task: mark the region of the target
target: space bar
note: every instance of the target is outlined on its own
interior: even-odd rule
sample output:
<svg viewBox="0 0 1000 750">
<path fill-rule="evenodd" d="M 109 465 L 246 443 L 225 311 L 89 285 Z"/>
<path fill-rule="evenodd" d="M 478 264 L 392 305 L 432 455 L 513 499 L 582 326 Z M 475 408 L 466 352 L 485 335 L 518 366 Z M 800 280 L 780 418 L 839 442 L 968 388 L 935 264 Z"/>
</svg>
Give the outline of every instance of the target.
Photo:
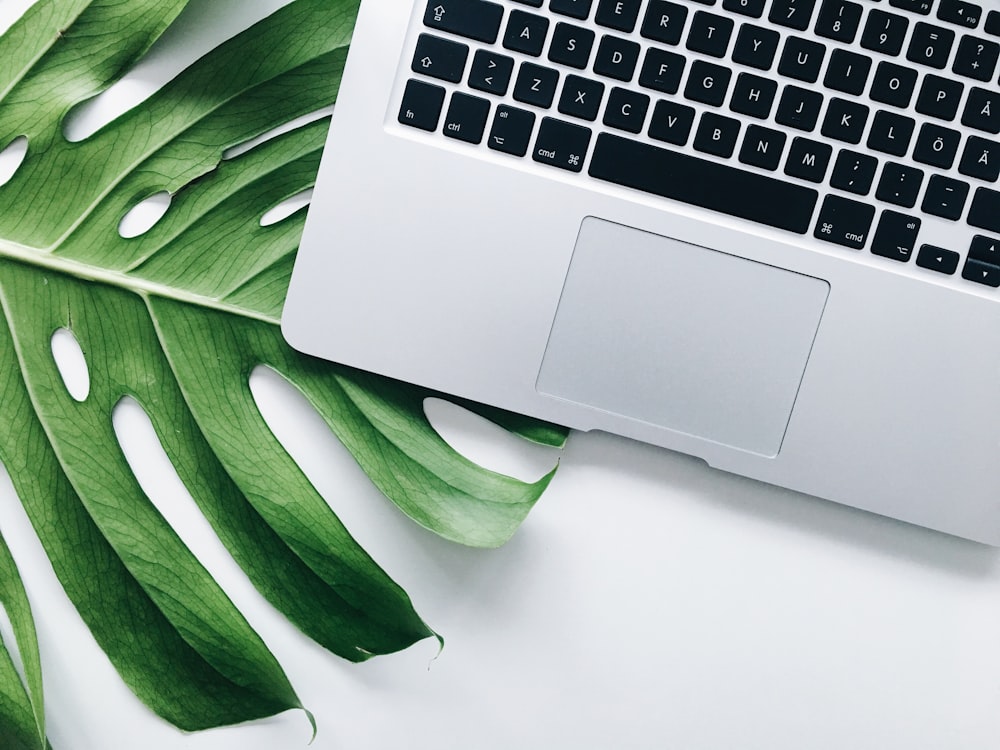
<svg viewBox="0 0 1000 750">
<path fill-rule="evenodd" d="M 807 233 L 818 197 L 817 191 L 753 173 L 605 133 L 599 135 L 588 173 L 595 178 L 800 234 Z"/>
</svg>

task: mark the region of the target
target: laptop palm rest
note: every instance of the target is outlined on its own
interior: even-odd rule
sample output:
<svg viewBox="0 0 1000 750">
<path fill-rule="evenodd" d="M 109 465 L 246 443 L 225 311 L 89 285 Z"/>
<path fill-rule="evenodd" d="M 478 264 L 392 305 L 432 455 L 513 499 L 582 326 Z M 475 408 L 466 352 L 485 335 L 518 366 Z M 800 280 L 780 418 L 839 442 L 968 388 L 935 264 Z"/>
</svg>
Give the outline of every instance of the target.
<svg viewBox="0 0 1000 750">
<path fill-rule="evenodd" d="M 828 282 L 594 218 L 586 218 L 582 225 L 535 387 L 540 393 L 761 455 L 778 455 L 829 292 Z"/>
</svg>

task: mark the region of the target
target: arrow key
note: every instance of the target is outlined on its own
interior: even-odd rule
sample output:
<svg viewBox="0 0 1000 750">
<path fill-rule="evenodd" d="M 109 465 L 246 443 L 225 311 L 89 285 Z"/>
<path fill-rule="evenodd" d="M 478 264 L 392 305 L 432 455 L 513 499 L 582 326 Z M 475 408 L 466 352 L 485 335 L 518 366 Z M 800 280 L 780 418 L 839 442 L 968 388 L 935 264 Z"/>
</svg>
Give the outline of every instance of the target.
<svg viewBox="0 0 1000 750">
<path fill-rule="evenodd" d="M 1000 286 L 1000 266 L 996 266 L 971 259 L 968 259 L 963 269 L 962 276 L 964 279 L 996 288 Z"/>
<path fill-rule="evenodd" d="M 972 241 L 968 257 L 974 260 L 993 265 L 1000 266 L 1000 240 L 981 235 L 976 235 Z"/>
<path fill-rule="evenodd" d="M 504 96 L 507 92 L 513 72 L 514 62 L 512 58 L 486 50 L 478 50 L 474 58 L 469 77 L 469 84 L 471 88 L 500 96 Z"/>
<path fill-rule="evenodd" d="M 421 34 L 418 40 L 411 68 L 415 72 L 454 83 L 460 82 L 463 77 L 469 50 L 468 46 L 426 34 Z"/>
<path fill-rule="evenodd" d="M 945 274 L 952 275 L 956 272 L 959 261 L 959 254 L 953 251 L 926 244 L 920 247 L 916 262 L 919 267 Z"/>
</svg>

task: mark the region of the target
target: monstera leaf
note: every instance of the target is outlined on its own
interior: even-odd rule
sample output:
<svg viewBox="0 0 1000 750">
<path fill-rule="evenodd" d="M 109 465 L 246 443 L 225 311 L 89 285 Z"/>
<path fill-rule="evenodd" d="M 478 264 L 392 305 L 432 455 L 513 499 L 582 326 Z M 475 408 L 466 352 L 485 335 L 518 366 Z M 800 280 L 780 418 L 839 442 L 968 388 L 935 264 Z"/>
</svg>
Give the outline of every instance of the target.
<svg viewBox="0 0 1000 750">
<path fill-rule="evenodd" d="M 112 428 L 112 410 L 127 397 L 145 409 L 175 469 L 224 544 L 257 588 L 299 628 L 329 650 L 353 662 L 392 652 L 433 634 L 404 593 L 355 542 L 266 426 L 249 388 L 250 373 L 261 364 L 272 368 L 303 393 L 385 495 L 418 523 L 450 539 L 476 546 L 498 546 L 513 533 L 552 477 L 528 484 L 483 470 L 457 454 L 430 426 L 423 410 L 425 391 L 300 356 L 285 345 L 277 325 L 304 216 L 300 211 L 273 225 L 261 226 L 264 213 L 312 186 L 327 128 L 323 119 L 274 136 L 228 160 L 223 154 L 335 100 L 358 0 L 297 0 L 207 56 L 139 106 L 77 143 L 63 135 L 69 112 L 122 77 L 183 10 L 186 0 L 38 0 L 0 39 L 0 149 L 27 146 L 25 158 L 0 193 L 0 456 L 59 578 L 94 636 L 131 689 L 159 715 L 188 730 L 246 721 L 300 706 L 294 690 L 267 646 L 143 493 Z M 6 651 L 0 652 L 0 740 L 4 747 L 45 747 L 39 659 L 25 594 L 6 546 L 0 546 L 0 597 L 10 616 L 21 655 L 21 678 Z M 61 330 L 74 336 L 86 360 L 90 391 L 72 396 L 52 354 L 52 336 Z M 171 195 L 170 207 L 156 226 L 136 238 L 121 237 L 119 224 L 134 206 L 159 192 Z M 561 446 L 565 431 L 485 410 L 484 415 L 537 442 Z"/>
</svg>

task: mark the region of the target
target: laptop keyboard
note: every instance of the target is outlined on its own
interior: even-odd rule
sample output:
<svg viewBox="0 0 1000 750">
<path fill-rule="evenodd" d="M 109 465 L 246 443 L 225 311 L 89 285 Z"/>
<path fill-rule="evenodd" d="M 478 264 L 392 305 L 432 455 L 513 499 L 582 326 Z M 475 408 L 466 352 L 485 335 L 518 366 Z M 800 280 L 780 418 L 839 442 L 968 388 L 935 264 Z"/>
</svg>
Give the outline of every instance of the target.
<svg viewBox="0 0 1000 750">
<path fill-rule="evenodd" d="M 1000 12 L 961 0 L 510 0 L 429 0 L 421 5 L 422 15 L 398 112 L 398 123 L 483 149 L 732 216 L 827 243 L 991 287 L 1000 287 L 1000 168 L 1000 88 L 997 83 L 1000 54 Z M 927 242 L 926 224 L 938 226 Z"/>
</svg>

